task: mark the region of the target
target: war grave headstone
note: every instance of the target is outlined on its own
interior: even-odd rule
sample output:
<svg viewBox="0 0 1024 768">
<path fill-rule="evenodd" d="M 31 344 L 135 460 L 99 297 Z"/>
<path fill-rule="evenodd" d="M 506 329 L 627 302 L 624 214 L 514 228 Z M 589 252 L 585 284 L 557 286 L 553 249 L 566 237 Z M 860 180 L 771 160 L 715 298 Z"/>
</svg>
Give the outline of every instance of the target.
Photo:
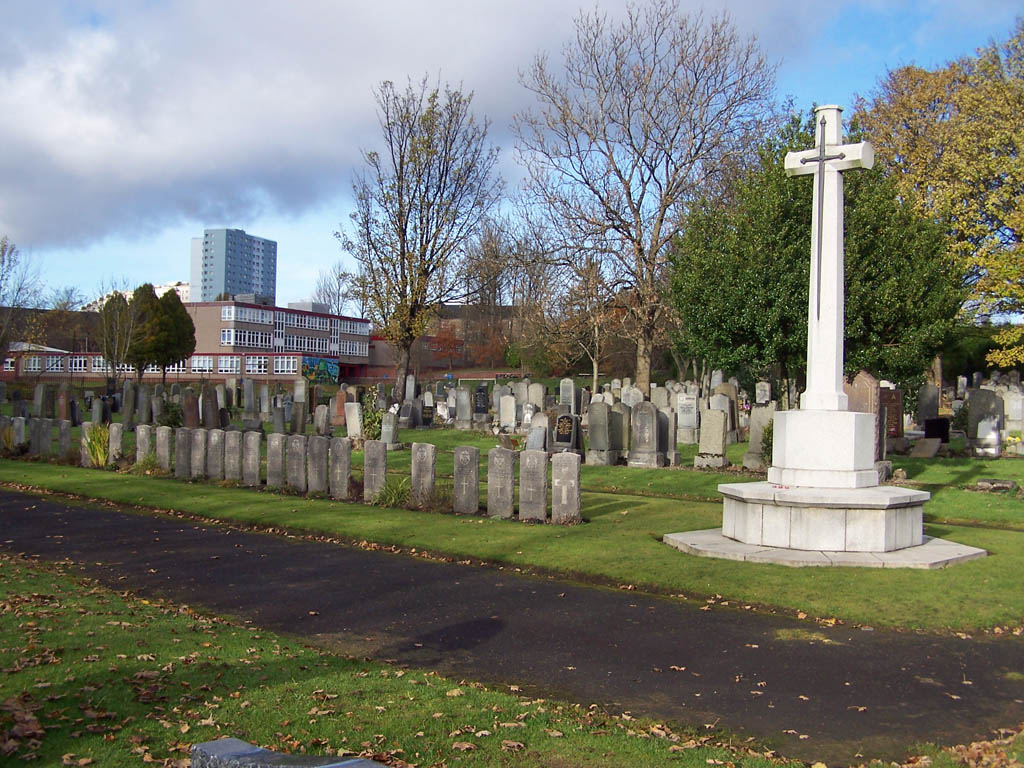
<svg viewBox="0 0 1024 768">
<path fill-rule="evenodd" d="M 136 463 L 141 462 L 148 456 L 153 453 L 152 430 L 151 425 L 145 424 L 139 424 L 136 429 Z"/>
<path fill-rule="evenodd" d="M 429 443 L 419 443 L 413 442 L 411 452 L 411 495 L 415 504 L 422 506 L 430 505 L 434 497 L 435 481 L 435 469 L 436 447 Z"/>
<path fill-rule="evenodd" d="M 189 477 L 194 480 L 205 477 L 207 466 L 207 450 L 208 430 L 200 428 L 190 431 L 191 446 L 190 457 L 190 472 Z"/>
<path fill-rule="evenodd" d="M 214 481 L 224 480 L 225 445 L 224 440 L 225 432 L 220 429 L 208 430 L 206 446 L 206 477 Z"/>
<path fill-rule="evenodd" d="M 759 471 L 765 470 L 772 457 L 762 455 L 762 444 L 764 432 L 772 422 L 777 407 L 774 401 L 754 406 L 751 411 L 748 448 L 743 458 L 743 466 L 748 469 Z"/>
<path fill-rule="evenodd" d="M 53 419 L 48 417 L 40 420 L 40 428 L 39 453 L 45 457 L 49 457 L 52 452 Z"/>
<path fill-rule="evenodd" d="M 167 473 L 171 472 L 173 464 L 173 456 L 172 447 L 173 429 L 169 426 L 162 425 L 155 428 L 155 449 L 157 464 L 162 471 Z"/>
<path fill-rule="evenodd" d="M 238 483 L 242 476 L 242 444 L 243 432 L 236 430 L 222 431 L 222 468 L 223 480 Z"/>
<path fill-rule="evenodd" d="M 664 466 L 665 458 L 664 453 L 659 452 L 658 439 L 657 408 L 650 401 L 641 401 L 632 408 L 631 421 L 632 426 L 631 445 L 626 464 L 631 467 L 656 468 Z"/>
<path fill-rule="evenodd" d="M 513 499 L 514 495 L 514 465 L 515 453 L 507 448 L 495 447 L 488 452 L 487 513 L 491 517 L 509 519 L 513 517 L 514 511 Z"/>
<path fill-rule="evenodd" d="M 192 430 L 186 427 L 180 427 L 175 432 L 174 451 L 174 474 L 176 478 L 186 480 L 191 478 L 191 447 L 192 443 L 191 434 Z"/>
<path fill-rule="evenodd" d="M 474 515 L 479 512 L 479 448 L 472 446 L 457 446 L 454 451 L 453 494 L 453 509 L 455 514 Z"/>
<path fill-rule="evenodd" d="M 386 481 L 387 452 L 384 444 L 377 440 L 368 440 L 364 443 L 363 500 L 370 503 L 384 489 Z"/>
<path fill-rule="evenodd" d="M 998 393 L 983 389 L 969 389 L 967 394 L 968 414 L 968 444 L 972 455 L 979 457 L 999 457 L 1001 450 L 1001 432 L 1003 428 L 1003 403 Z"/>
<path fill-rule="evenodd" d="M 287 445 L 286 468 L 286 483 L 288 487 L 301 493 L 305 493 L 307 489 L 306 463 L 307 445 L 307 436 L 300 434 L 288 435 Z"/>
<path fill-rule="evenodd" d="M 322 435 L 313 435 L 308 438 L 306 448 L 307 452 L 306 473 L 306 491 L 311 494 L 326 494 L 328 489 L 329 459 L 329 438 Z"/>
<path fill-rule="evenodd" d="M 552 504 L 551 519 L 552 523 L 565 525 L 574 524 L 581 522 L 581 502 L 580 491 L 581 461 L 578 455 L 570 453 L 554 454 L 551 459 L 552 473 Z"/>
<path fill-rule="evenodd" d="M 725 455 L 728 413 L 719 409 L 707 409 L 702 415 L 698 453 L 694 460 L 694 468 L 705 468 L 720 469 L 730 465 Z"/>
<path fill-rule="evenodd" d="M 88 438 L 93 426 L 92 423 L 87 421 L 82 424 L 80 440 L 80 465 L 85 468 L 94 466 L 88 451 Z M 14 417 L 12 420 L 12 427 L 15 433 L 15 446 L 23 444 L 24 440 L 24 417 Z M 20 424 L 21 440 L 18 439 L 19 424 Z"/>
<path fill-rule="evenodd" d="M 109 441 L 108 464 L 114 464 L 122 458 L 123 452 L 123 434 L 125 427 L 123 423 L 112 422 L 109 426 Z"/>
<path fill-rule="evenodd" d="M 519 493 L 519 521 L 524 522 L 546 522 L 547 516 L 548 455 L 545 451 L 537 450 L 525 450 L 520 454 Z"/>
<path fill-rule="evenodd" d="M 274 432 L 268 435 L 266 453 L 266 488 L 271 489 L 279 489 L 284 487 L 286 468 L 285 462 L 287 434 Z"/>
<path fill-rule="evenodd" d="M 352 441 L 348 438 L 334 438 L 330 441 L 329 452 L 329 493 L 332 499 L 345 500 L 349 499 L 349 490 L 351 471 L 351 459 Z"/>
<path fill-rule="evenodd" d="M 13 442 L 15 447 L 19 448 L 25 444 L 26 418 L 21 416 L 14 416 L 12 419 L 12 424 Z M 83 424 L 83 435 L 85 434 Z"/>
</svg>

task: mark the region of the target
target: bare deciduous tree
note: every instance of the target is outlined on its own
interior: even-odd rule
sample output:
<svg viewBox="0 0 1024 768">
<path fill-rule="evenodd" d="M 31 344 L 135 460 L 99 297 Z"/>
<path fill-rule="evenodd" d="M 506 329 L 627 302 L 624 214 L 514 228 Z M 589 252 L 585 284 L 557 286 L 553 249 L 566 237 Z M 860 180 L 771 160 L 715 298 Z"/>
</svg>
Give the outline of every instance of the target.
<svg viewBox="0 0 1024 768">
<path fill-rule="evenodd" d="M 11 341 L 11 335 L 23 309 L 36 306 L 40 299 L 41 284 L 37 269 L 33 265 L 5 235 L 0 240 L 0 353 L 6 353 Z"/>
<path fill-rule="evenodd" d="M 669 242 L 681 231 L 685 204 L 713 186 L 718 175 L 743 151 L 751 128 L 770 107 L 775 68 L 765 60 L 753 39 L 741 39 L 727 17 L 705 18 L 682 13 L 676 0 L 653 0 L 643 6 L 630 5 L 623 21 L 614 23 L 598 12 L 578 16 L 575 39 L 564 50 L 564 71 L 551 65 L 545 55 L 539 55 L 521 81 L 537 97 L 538 107 L 516 117 L 517 151 L 528 172 L 527 203 L 544 215 L 568 252 L 590 251 L 606 262 L 617 281 L 610 288 L 629 298 L 622 328 L 636 341 L 636 382 L 643 388 L 649 386 L 652 348 L 668 311 L 663 295 Z"/>
<path fill-rule="evenodd" d="M 411 82 L 402 93 L 388 80 L 376 90 L 379 118 L 384 140 L 384 152 L 364 152 L 366 167 L 353 184 L 356 206 L 350 231 L 337 233 L 343 247 L 356 260 L 355 286 L 369 317 L 397 349 L 396 393 L 400 388 L 408 369 L 413 342 L 423 333 L 440 305 L 466 297 L 460 267 L 466 246 L 499 199 L 502 185 L 496 172 L 497 150 L 487 144 L 487 123 L 476 122 L 470 110 L 472 96 L 446 86 L 429 88 L 426 78 L 415 87 Z"/>
<path fill-rule="evenodd" d="M 357 285 L 353 275 L 347 270 L 344 262 L 339 260 L 327 269 L 319 271 L 313 296 L 313 301 L 326 305 L 330 314 L 345 315 L 351 313 L 362 316 L 364 312 L 357 289 Z"/>
</svg>

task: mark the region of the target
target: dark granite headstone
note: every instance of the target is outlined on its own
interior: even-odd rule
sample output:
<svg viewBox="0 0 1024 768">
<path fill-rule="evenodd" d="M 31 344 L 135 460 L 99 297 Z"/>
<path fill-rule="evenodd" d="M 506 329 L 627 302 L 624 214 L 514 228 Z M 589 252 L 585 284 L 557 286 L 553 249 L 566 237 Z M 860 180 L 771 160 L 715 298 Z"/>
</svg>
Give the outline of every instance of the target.
<svg viewBox="0 0 1024 768">
<path fill-rule="evenodd" d="M 925 438 L 938 438 L 944 444 L 949 444 L 950 428 L 950 419 L 941 417 L 927 419 L 924 423 L 924 428 Z"/>
</svg>

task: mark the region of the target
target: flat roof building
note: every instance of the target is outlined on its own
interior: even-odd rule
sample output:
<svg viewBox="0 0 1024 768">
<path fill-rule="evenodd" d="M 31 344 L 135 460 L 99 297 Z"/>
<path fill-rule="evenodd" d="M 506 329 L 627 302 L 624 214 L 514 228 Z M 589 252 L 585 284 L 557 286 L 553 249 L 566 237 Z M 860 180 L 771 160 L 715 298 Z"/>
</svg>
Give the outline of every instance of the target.
<svg viewBox="0 0 1024 768">
<path fill-rule="evenodd" d="M 240 294 L 254 294 L 259 302 L 274 305 L 276 298 L 276 279 L 277 245 L 275 241 L 250 235 L 240 229 L 205 229 L 202 237 L 191 238 L 191 264 L 190 297 L 193 302 L 207 302 Z"/>
</svg>

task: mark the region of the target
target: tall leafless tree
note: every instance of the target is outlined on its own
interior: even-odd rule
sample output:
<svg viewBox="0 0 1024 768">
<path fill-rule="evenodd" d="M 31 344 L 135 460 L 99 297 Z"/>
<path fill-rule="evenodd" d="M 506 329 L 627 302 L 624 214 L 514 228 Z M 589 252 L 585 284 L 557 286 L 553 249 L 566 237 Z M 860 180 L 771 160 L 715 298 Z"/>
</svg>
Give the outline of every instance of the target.
<svg viewBox="0 0 1024 768">
<path fill-rule="evenodd" d="M 349 229 L 336 234 L 357 265 L 353 278 L 367 315 L 397 349 L 396 392 L 400 391 L 409 363 L 413 343 L 426 329 L 440 305 L 466 297 L 460 269 L 466 246 L 500 198 L 502 183 L 496 172 L 497 150 L 487 144 L 487 122 L 478 122 L 470 111 L 472 96 L 447 86 L 430 88 L 426 77 L 416 86 L 411 83 L 401 92 L 390 81 L 383 82 L 376 93 L 384 150 L 364 152 L 365 168 L 353 183 L 356 205 Z"/>
<path fill-rule="evenodd" d="M 649 386 L 652 348 L 669 311 L 663 297 L 668 245 L 682 229 L 686 204 L 715 184 L 716 177 L 745 149 L 750 130 L 769 109 L 776 68 L 765 60 L 754 40 L 740 37 L 728 18 L 684 14 L 675 0 L 652 0 L 642 6 L 630 4 L 622 21 L 612 22 L 601 12 L 583 13 L 576 19 L 575 38 L 564 48 L 564 67 L 553 66 L 541 53 L 520 80 L 537 98 L 537 108 L 520 113 L 515 122 L 518 156 L 528 171 L 527 203 L 547 217 L 552 231 L 561 232 L 562 248 L 574 253 L 592 251 L 617 279 L 611 289 L 628 297 L 623 328 L 636 342 L 636 383 L 643 388 Z"/>
<path fill-rule="evenodd" d="M 38 271 L 29 258 L 25 257 L 7 236 L 1 236 L 0 241 L 0 352 L 5 354 L 12 340 L 11 336 L 22 314 L 21 310 L 37 306 L 40 300 L 41 283 Z"/>
</svg>

